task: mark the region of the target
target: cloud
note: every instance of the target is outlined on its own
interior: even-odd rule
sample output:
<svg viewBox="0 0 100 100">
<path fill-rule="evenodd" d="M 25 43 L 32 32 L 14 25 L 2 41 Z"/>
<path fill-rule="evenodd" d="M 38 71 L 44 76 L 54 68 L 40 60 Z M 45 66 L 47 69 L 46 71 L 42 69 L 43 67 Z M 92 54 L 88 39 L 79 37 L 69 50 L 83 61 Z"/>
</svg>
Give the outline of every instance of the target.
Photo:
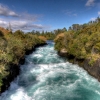
<svg viewBox="0 0 100 100">
<path fill-rule="evenodd" d="M 97 19 L 95 17 L 90 19 L 91 21 L 95 21 Z"/>
<path fill-rule="evenodd" d="M 17 13 L 7 7 L 7 6 L 0 4 L 0 16 L 4 16 L 0 18 L 0 26 L 5 28 L 9 28 L 9 22 L 13 31 L 20 30 L 25 31 L 38 30 L 42 31 L 40 30 L 50 29 L 50 27 L 46 25 L 46 26 L 40 24 L 36 24 L 38 21 L 39 23 L 39 17 L 40 19 L 43 15 L 30 14 L 26 12 L 22 13 Z"/>
<path fill-rule="evenodd" d="M 7 16 L 18 17 L 18 14 L 11 10 L 7 7 L 1 4 L 0 5 L 0 15 L 3 16 Z"/>
<path fill-rule="evenodd" d="M 45 27 L 40 24 L 34 24 L 27 21 L 11 21 L 10 23 L 12 28 L 15 30 L 21 29 L 22 30 L 26 30 L 39 29 L 43 29 Z"/>
<path fill-rule="evenodd" d="M 28 22 L 26 21 L 10 21 L 11 27 L 11 28 L 15 30 L 20 29 L 25 29 L 23 28 L 27 27 Z"/>
<path fill-rule="evenodd" d="M 18 14 L 20 15 L 19 18 L 20 19 L 31 21 L 38 21 L 38 18 L 42 17 L 42 15 L 31 14 L 24 12 L 26 13 Z"/>
<path fill-rule="evenodd" d="M 86 6 L 94 6 L 95 2 L 95 0 L 88 0 L 85 5 Z"/>
<path fill-rule="evenodd" d="M 89 20 L 93 21 L 96 21 L 97 17 L 94 17 Z M 100 11 L 98 11 L 98 16 L 100 16 Z"/>
<path fill-rule="evenodd" d="M 43 15 L 30 14 L 26 12 L 24 13 L 17 13 L 10 9 L 6 6 L 2 4 L 0 4 L 0 15 L 2 16 L 9 17 L 7 16 L 16 17 L 20 19 L 33 21 L 37 21 L 38 17 L 41 17 Z"/>
<path fill-rule="evenodd" d="M 98 15 L 100 16 L 100 11 L 98 11 Z"/>
<path fill-rule="evenodd" d="M 0 20 L 0 25 L 4 25 L 8 23 L 7 22 L 3 20 Z"/>
<path fill-rule="evenodd" d="M 43 30 L 51 28 L 49 26 L 45 26 L 40 24 L 34 24 L 34 23 L 29 21 L 25 21 L 23 20 L 24 21 L 18 20 L 14 20 L 10 21 L 2 19 L 0 19 L 0 26 L 5 28 L 9 28 L 9 24 L 10 22 L 11 28 L 13 31 L 20 30 L 26 31 L 37 30 Z"/>
<path fill-rule="evenodd" d="M 75 11 L 66 10 L 62 11 L 65 12 L 63 13 L 69 16 L 77 16 L 77 13 L 76 15 Z"/>
</svg>

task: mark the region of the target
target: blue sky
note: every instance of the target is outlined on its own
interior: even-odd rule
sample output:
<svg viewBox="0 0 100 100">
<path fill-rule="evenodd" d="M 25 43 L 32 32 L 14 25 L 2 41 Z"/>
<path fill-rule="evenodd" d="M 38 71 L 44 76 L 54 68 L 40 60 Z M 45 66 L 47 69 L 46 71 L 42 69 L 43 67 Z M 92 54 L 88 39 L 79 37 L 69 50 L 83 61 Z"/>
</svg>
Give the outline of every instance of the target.
<svg viewBox="0 0 100 100">
<path fill-rule="evenodd" d="M 14 31 L 19 29 L 25 31 L 30 31 L 35 30 L 42 31 L 42 30 L 46 31 L 51 31 L 55 29 L 66 27 L 67 28 L 73 24 L 77 24 L 75 23 L 81 24 L 89 22 L 91 20 L 95 20 L 96 18 L 96 17 L 100 16 L 100 0 L 0 0 L 0 26 L 7 28 L 9 25 L 10 22 L 11 26 Z"/>
</svg>

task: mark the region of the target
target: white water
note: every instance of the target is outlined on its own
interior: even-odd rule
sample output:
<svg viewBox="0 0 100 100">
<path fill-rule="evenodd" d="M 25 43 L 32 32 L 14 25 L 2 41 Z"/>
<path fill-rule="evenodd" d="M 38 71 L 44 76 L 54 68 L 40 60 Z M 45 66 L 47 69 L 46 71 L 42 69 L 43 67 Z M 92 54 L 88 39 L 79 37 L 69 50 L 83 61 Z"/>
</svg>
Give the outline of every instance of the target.
<svg viewBox="0 0 100 100">
<path fill-rule="evenodd" d="M 36 51 L 26 57 L 26 62 L 25 64 L 21 66 L 21 70 L 20 74 L 11 84 L 10 88 L 0 96 L 0 100 L 100 100 L 100 82 L 99 82 L 95 79 L 89 75 L 87 73 L 85 70 L 79 67 L 77 66 L 79 65 L 74 65 L 68 62 L 57 55 L 56 51 L 55 51 L 52 43 L 50 43 L 47 46 L 38 48 Z"/>
</svg>

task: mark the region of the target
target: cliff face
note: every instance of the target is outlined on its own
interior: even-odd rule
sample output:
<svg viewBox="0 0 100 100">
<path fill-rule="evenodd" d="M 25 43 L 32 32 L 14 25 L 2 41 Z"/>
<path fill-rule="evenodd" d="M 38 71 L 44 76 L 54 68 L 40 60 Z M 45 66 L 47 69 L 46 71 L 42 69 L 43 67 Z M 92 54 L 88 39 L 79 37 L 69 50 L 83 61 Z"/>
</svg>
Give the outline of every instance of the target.
<svg viewBox="0 0 100 100">
<path fill-rule="evenodd" d="M 89 60 L 85 60 L 83 63 L 83 68 L 88 71 L 88 73 L 98 79 L 99 82 L 100 80 L 100 59 L 99 59 L 92 65 L 94 66 L 90 66 L 89 64 Z"/>
<path fill-rule="evenodd" d="M 14 79 L 15 77 L 16 79 L 17 75 L 19 75 L 20 70 L 20 66 L 16 64 L 10 64 L 9 67 L 9 75 L 8 75 L 2 79 L 3 86 L 2 84 L 0 94 L 9 88 L 10 84 Z"/>
</svg>

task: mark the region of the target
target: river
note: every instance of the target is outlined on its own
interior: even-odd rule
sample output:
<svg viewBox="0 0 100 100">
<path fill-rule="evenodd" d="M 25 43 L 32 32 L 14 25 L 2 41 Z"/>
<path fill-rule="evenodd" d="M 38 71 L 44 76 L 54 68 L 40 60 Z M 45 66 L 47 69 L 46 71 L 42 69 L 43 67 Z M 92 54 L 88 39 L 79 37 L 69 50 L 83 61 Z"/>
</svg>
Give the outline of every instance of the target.
<svg viewBox="0 0 100 100">
<path fill-rule="evenodd" d="M 48 42 L 48 46 L 47 44 L 46 46 L 37 48 L 36 51 L 31 54 L 26 56 L 26 60 L 24 65 L 21 65 L 21 69 L 20 74 L 11 84 L 11 85 L 8 90 L 7 90 L 0 96 L 0 100 L 100 100 L 100 82 L 99 82 L 94 78 L 91 76 L 83 69 L 77 65 L 69 63 L 67 60 L 62 58 L 58 56 L 56 51 L 54 49 L 54 43 L 52 42 Z"/>
</svg>

